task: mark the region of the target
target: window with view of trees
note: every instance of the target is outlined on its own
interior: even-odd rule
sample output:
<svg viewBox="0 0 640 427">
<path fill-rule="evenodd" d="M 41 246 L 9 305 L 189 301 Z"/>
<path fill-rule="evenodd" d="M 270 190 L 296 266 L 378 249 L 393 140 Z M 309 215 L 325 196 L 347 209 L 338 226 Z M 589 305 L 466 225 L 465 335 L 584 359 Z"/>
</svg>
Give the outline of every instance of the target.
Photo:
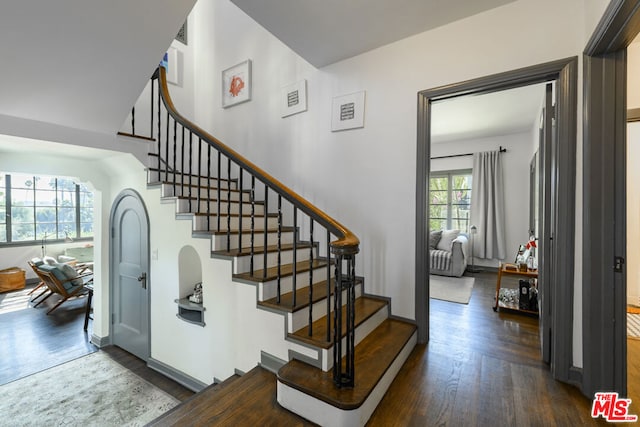
<svg viewBox="0 0 640 427">
<path fill-rule="evenodd" d="M 461 170 L 463 171 L 440 172 L 432 173 L 430 176 L 429 191 L 430 201 L 429 207 L 430 211 L 430 230 L 451 229 L 458 229 L 463 232 L 468 233 L 470 224 L 470 214 L 472 183 L 472 179 L 471 170 Z"/>
<path fill-rule="evenodd" d="M 45 176 L 36 176 L 28 174 L 0 174 L 0 243 L 13 243 L 39 241 L 45 238 L 53 240 L 69 237 L 75 239 L 89 237 L 93 237 L 93 193 L 83 184 L 78 184 L 72 179 L 68 178 Z"/>
</svg>

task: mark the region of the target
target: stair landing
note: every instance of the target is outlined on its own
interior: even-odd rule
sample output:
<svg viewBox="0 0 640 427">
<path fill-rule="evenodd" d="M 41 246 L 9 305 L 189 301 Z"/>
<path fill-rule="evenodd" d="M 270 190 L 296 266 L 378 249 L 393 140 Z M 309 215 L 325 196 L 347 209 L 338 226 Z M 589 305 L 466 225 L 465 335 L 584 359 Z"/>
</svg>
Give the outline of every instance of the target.
<svg viewBox="0 0 640 427">
<path fill-rule="evenodd" d="M 355 387 L 338 389 L 333 382 L 333 369 L 327 372 L 295 359 L 283 366 L 278 373 L 278 402 L 286 408 L 296 408 L 297 413 L 312 421 L 323 425 L 340 426 L 364 425 L 375 409 L 399 370 L 414 347 L 416 340 L 416 326 L 408 322 L 392 319 L 387 319 L 355 347 Z M 321 402 L 320 406 L 312 402 Z"/>
</svg>

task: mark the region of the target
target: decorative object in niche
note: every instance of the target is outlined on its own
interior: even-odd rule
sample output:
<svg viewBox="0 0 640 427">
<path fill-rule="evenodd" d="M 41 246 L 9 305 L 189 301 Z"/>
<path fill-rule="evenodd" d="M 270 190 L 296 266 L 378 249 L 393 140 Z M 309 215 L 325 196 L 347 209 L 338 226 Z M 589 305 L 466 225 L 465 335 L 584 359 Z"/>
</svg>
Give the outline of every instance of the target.
<svg viewBox="0 0 640 427">
<path fill-rule="evenodd" d="M 332 131 L 338 131 L 365 127 L 364 126 L 364 118 L 365 90 L 351 94 L 334 97 L 332 105 Z"/>
<path fill-rule="evenodd" d="M 194 293 L 187 298 L 191 301 L 191 302 L 201 304 L 203 299 L 202 283 L 197 283 L 194 287 Z"/>
<path fill-rule="evenodd" d="M 247 60 L 227 69 L 222 72 L 222 106 L 225 108 L 251 100 L 251 60 Z"/>
<path fill-rule="evenodd" d="M 289 84 L 282 88 L 282 94 L 281 98 L 282 106 L 282 118 L 290 116 L 307 110 L 306 84 L 306 80 L 302 80 L 295 83 Z"/>
</svg>

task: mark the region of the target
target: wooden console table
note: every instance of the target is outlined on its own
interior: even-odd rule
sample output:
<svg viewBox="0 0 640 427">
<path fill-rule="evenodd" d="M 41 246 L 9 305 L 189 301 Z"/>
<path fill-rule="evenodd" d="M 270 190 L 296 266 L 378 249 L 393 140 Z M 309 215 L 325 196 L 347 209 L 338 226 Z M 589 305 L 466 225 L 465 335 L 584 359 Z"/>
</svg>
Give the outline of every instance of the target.
<svg viewBox="0 0 640 427">
<path fill-rule="evenodd" d="M 501 280 L 503 275 L 511 275 L 537 279 L 538 275 L 538 270 L 529 270 L 523 271 L 519 270 L 515 264 L 502 264 L 499 269 L 496 285 L 495 302 L 493 309 L 495 311 L 500 308 L 532 314 L 538 315 L 538 311 L 520 309 L 518 303 L 506 303 L 499 300 L 499 294 L 501 287 Z"/>
</svg>

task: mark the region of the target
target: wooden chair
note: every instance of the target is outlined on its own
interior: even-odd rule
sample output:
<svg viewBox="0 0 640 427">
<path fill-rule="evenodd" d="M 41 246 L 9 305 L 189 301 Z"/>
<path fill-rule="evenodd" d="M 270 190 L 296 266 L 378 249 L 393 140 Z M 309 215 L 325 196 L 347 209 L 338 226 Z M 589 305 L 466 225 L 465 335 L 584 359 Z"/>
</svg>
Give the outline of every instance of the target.
<svg viewBox="0 0 640 427">
<path fill-rule="evenodd" d="M 33 260 L 27 261 L 26 263 L 32 268 L 34 272 L 38 277 L 40 281 L 37 286 L 32 289 L 28 294 L 29 295 L 33 294 L 37 289 L 44 288 L 39 294 L 31 299 L 30 302 L 33 302 L 50 290 L 46 285 L 38 270 L 37 265 Z M 52 294 L 50 292 L 43 300 L 39 302 L 36 306 Z"/>
<path fill-rule="evenodd" d="M 67 276 L 59 267 L 45 265 L 38 267 L 39 275 L 51 292 L 45 299 L 55 293 L 63 298 L 46 312 L 49 314 L 70 298 L 83 296 L 88 294 L 89 290 L 84 286 L 93 281 L 93 274 L 92 272 L 72 277 Z M 44 299 L 36 305 L 40 304 Z"/>
</svg>

